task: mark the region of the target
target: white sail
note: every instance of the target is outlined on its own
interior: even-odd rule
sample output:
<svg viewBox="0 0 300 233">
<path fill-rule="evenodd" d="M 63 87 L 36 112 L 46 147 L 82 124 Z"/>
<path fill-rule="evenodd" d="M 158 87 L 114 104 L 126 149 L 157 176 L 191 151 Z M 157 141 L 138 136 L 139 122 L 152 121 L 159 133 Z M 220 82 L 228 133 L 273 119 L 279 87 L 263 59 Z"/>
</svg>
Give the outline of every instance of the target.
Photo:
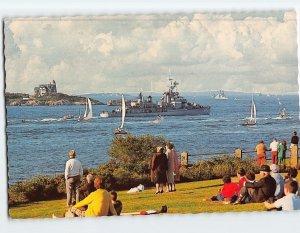
<svg viewBox="0 0 300 233">
<path fill-rule="evenodd" d="M 253 96 L 252 94 L 251 107 L 251 108 L 250 112 L 251 110 L 250 117 L 250 122 L 256 123 L 256 107 Z"/>
<path fill-rule="evenodd" d="M 88 103 L 86 99 L 85 111 L 83 117 L 86 118 L 88 111 Z"/>
<path fill-rule="evenodd" d="M 122 117 L 121 121 L 122 119 L 120 129 L 123 129 L 125 118 L 126 112 L 125 101 L 123 95 L 122 96 Z"/>
<path fill-rule="evenodd" d="M 251 126 L 256 125 L 256 106 L 254 101 L 253 94 L 252 96 L 250 110 L 250 118 L 248 118 L 247 122 L 243 123 L 242 124 L 242 125 L 247 126 Z"/>
<path fill-rule="evenodd" d="M 254 120 L 253 118 L 254 123 L 256 123 L 256 106 L 254 102 L 253 103 L 253 116 Z"/>
<path fill-rule="evenodd" d="M 92 119 L 93 114 L 92 111 L 92 106 L 91 102 L 89 98 L 87 98 L 86 107 L 85 112 L 83 118 L 84 116 L 84 120 L 87 120 Z"/>
</svg>

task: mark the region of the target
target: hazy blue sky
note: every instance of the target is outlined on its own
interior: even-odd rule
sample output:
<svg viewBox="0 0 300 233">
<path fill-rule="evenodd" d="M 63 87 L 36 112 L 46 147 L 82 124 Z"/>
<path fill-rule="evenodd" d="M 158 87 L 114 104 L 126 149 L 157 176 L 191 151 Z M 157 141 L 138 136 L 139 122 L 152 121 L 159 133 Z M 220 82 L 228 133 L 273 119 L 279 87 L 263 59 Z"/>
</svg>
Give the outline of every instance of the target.
<svg viewBox="0 0 300 233">
<path fill-rule="evenodd" d="M 294 11 L 276 11 L 272 12 L 241 12 L 174 14 L 120 15 L 111 16 L 83 17 L 5 19 L 5 46 L 6 92 L 12 92 L 33 93 L 33 87 L 56 80 L 58 91 L 63 93 L 74 94 L 109 92 L 138 92 L 139 90 L 161 92 L 166 88 L 168 75 L 170 68 L 173 78 L 179 82 L 179 91 L 208 91 L 222 89 L 229 91 L 236 91 L 272 93 L 298 92 L 297 78 L 298 74 L 296 15 Z"/>
</svg>

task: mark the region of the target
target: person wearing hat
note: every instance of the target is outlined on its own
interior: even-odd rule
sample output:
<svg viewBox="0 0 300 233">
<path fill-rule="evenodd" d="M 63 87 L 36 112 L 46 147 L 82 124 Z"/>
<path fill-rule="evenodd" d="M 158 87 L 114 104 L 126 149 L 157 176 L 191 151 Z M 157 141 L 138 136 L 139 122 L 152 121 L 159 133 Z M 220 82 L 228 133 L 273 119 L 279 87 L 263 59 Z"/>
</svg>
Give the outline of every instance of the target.
<svg viewBox="0 0 300 233">
<path fill-rule="evenodd" d="M 166 172 L 168 168 L 168 160 L 165 153 L 164 152 L 164 148 L 160 146 L 156 148 L 156 153 L 153 155 L 151 163 L 151 173 L 154 174 L 154 177 L 152 177 L 152 181 L 154 182 L 156 187 L 156 191 L 155 194 L 162 193 L 163 193 L 163 188 L 166 184 L 167 183 L 167 179 Z"/>
<path fill-rule="evenodd" d="M 245 189 L 241 189 L 245 192 L 243 196 L 239 195 L 238 200 L 233 204 L 241 204 L 242 200 L 246 199 L 250 197 L 249 193 L 250 193 L 249 189 L 251 189 L 251 194 L 251 198 L 250 202 L 259 203 L 266 201 L 272 198 L 274 198 L 274 194 L 276 189 L 276 182 L 272 176 L 271 178 L 270 171 L 271 171 L 269 166 L 267 165 L 262 165 L 260 169 L 260 174 L 261 178 L 259 181 L 255 182 L 248 182 L 248 180 L 245 184 Z"/>
<path fill-rule="evenodd" d="M 275 179 L 276 183 L 276 188 L 275 193 L 274 195 L 276 200 L 281 198 L 283 196 L 284 192 L 284 180 L 283 178 L 279 172 L 279 166 L 275 164 L 272 164 L 271 166 L 270 164 L 271 176 Z"/>
<path fill-rule="evenodd" d="M 81 162 L 75 158 L 76 154 L 74 150 L 70 150 L 69 153 L 69 159 L 66 163 L 65 168 L 66 191 L 67 197 L 67 206 L 70 207 L 72 206 L 72 192 L 75 192 L 75 197 L 76 203 L 79 202 L 80 194 L 80 180 L 83 174 L 83 170 Z"/>
<path fill-rule="evenodd" d="M 80 217 L 99 216 L 117 215 L 117 214 L 111 199 L 110 193 L 104 189 L 100 188 L 103 181 L 103 177 L 96 177 L 94 181 L 94 186 L 96 190 L 87 196 L 86 198 L 79 202 L 74 206 L 70 209 L 70 212 L 75 214 Z M 88 206 L 86 210 L 81 210 L 84 206 Z"/>
</svg>

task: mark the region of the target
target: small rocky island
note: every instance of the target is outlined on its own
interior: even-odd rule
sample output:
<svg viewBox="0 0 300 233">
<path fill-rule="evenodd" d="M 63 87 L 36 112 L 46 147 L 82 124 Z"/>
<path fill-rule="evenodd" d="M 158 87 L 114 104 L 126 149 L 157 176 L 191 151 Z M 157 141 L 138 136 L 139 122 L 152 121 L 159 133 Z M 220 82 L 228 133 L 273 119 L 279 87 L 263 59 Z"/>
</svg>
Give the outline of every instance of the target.
<svg viewBox="0 0 300 233">
<path fill-rule="evenodd" d="M 22 93 L 11 93 L 5 92 L 5 104 L 8 106 L 48 106 L 71 105 L 84 105 L 86 102 L 86 97 L 78 96 L 73 96 L 61 93 L 57 93 L 56 84 L 53 79 L 53 83 L 47 84 L 42 84 L 38 86 L 40 87 L 35 87 L 34 90 L 35 94 L 31 95 Z M 104 105 L 104 103 L 94 99 L 90 99 L 93 105 Z"/>
</svg>

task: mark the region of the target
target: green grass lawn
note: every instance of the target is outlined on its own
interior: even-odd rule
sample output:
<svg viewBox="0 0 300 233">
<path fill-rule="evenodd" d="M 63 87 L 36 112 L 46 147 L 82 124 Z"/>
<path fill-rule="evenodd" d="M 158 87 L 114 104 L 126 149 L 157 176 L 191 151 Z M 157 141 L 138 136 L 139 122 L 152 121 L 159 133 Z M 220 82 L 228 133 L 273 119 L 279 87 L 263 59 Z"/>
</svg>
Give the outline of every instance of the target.
<svg viewBox="0 0 300 233">
<path fill-rule="evenodd" d="M 264 207 L 263 203 L 248 204 L 240 205 L 227 205 L 220 202 L 213 202 L 205 200 L 216 194 L 219 188 L 222 187 L 222 182 L 221 178 L 216 180 L 211 180 L 177 184 L 176 187 L 177 191 L 168 193 L 159 194 L 155 194 L 155 188 L 147 189 L 142 193 L 127 194 L 127 191 L 122 191 L 118 192 L 118 197 L 123 203 L 123 212 L 135 212 L 145 210 L 156 210 L 161 209 L 161 206 L 168 205 L 168 214 L 177 214 L 215 212 L 231 212 L 254 211 L 263 211 Z M 9 211 L 10 218 L 51 218 L 53 213 L 58 217 L 63 217 L 63 214 L 67 211 L 66 203 L 66 199 L 57 200 L 37 202 L 10 208 Z M 233 178 L 233 182 L 237 182 L 237 178 Z"/>
</svg>

